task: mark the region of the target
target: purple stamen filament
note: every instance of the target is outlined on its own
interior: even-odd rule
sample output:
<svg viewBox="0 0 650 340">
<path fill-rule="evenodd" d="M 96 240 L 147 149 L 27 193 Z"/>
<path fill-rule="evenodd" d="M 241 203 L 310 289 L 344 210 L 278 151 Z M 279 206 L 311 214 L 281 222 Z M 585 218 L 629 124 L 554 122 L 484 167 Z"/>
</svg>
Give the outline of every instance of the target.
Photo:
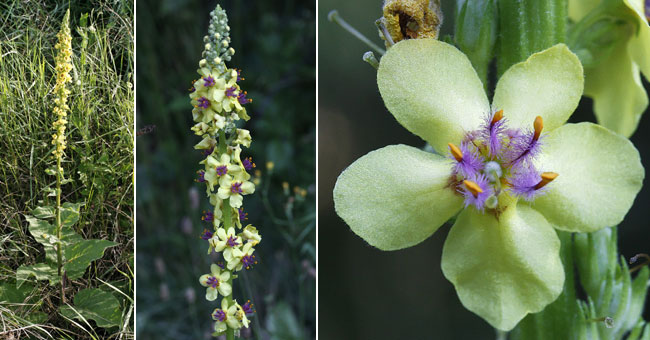
<svg viewBox="0 0 650 340">
<path fill-rule="evenodd" d="M 246 255 L 242 257 L 241 261 L 245 268 L 248 269 L 254 264 L 256 264 L 255 257 L 254 255 L 250 256 L 248 255 Z"/>
<path fill-rule="evenodd" d="M 222 176 L 226 174 L 227 174 L 227 167 L 228 166 L 224 165 L 216 168 L 216 172 L 218 176 Z"/>
<path fill-rule="evenodd" d="M 206 87 L 210 87 L 215 85 L 215 79 L 210 76 L 208 76 L 203 78 L 204 82 L 204 86 Z"/>
<path fill-rule="evenodd" d="M 214 217 L 214 215 L 212 211 L 204 211 L 203 213 L 202 220 L 208 222 L 212 221 Z"/>
<path fill-rule="evenodd" d="M 558 175 L 553 173 L 544 173 L 548 180 L 544 182 L 540 182 L 542 174 L 536 169 L 532 162 L 540 152 L 543 126 L 543 120 L 539 116 L 534 120 L 533 131 L 523 131 L 506 128 L 506 121 L 503 117 L 503 111 L 497 111 L 488 116 L 479 129 L 468 133 L 458 148 L 455 144 L 449 144 L 450 159 L 454 164 L 451 180 L 458 192 L 465 197 L 465 206 L 474 205 L 478 210 L 489 209 L 495 209 L 494 200 L 502 191 L 502 185 L 507 186 L 507 190 L 514 195 L 530 201 L 546 191 L 544 187 Z"/>
<path fill-rule="evenodd" d="M 212 239 L 213 233 L 206 229 L 201 236 L 201 239 L 206 240 Z"/>
<path fill-rule="evenodd" d="M 242 184 L 241 182 L 234 182 L 231 186 L 231 192 L 235 194 L 240 194 L 243 192 L 241 188 Z"/>
<path fill-rule="evenodd" d="M 213 288 L 218 288 L 220 284 L 219 279 L 213 276 L 210 276 L 207 281 L 207 285 Z"/>
<path fill-rule="evenodd" d="M 253 309 L 253 304 L 252 304 L 249 299 L 243 306 L 242 304 L 242 309 L 247 316 L 253 315 L 255 311 Z"/>
<path fill-rule="evenodd" d="M 206 109 L 210 106 L 210 102 L 207 98 L 203 97 L 202 97 L 198 99 L 198 107 L 200 107 L 204 109 Z"/>
<path fill-rule="evenodd" d="M 240 92 L 237 98 L 240 104 L 244 105 L 245 104 L 252 102 L 252 99 L 249 99 L 246 97 L 247 93 L 245 90 L 244 92 Z"/>
<path fill-rule="evenodd" d="M 226 242 L 229 247 L 235 247 L 239 245 L 239 242 L 238 242 L 236 237 L 230 235 Z"/>
<path fill-rule="evenodd" d="M 204 179 L 205 171 L 203 170 L 199 170 L 198 172 L 197 170 L 198 177 L 197 182 L 201 183 L 205 182 L 205 177 Z"/>
<path fill-rule="evenodd" d="M 235 93 L 234 92 L 236 91 L 236 87 L 235 86 L 229 87 L 231 88 L 226 89 L 225 93 L 227 97 L 235 97 Z"/>
<path fill-rule="evenodd" d="M 240 222 L 246 221 L 248 213 L 245 213 L 243 209 L 244 208 L 239 208 L 239 210 L 238 210 Z"/>
<path fill-rule="evenodd" d="M 243 165 L 245 169 L 246 170 L 248 171 L 254 168 L 255 166 L 256 165 L 252 162 L 252 158 L 250 157 L 246 157 L 242 162 Z"/>
<path fill-rule="evenodd" d="M 218 309 L 214 312 L 213 316 L 215 320 L 222 322 L 226 320 L 227 318 L 226 312 L 220 309 Z"/>
</svg>

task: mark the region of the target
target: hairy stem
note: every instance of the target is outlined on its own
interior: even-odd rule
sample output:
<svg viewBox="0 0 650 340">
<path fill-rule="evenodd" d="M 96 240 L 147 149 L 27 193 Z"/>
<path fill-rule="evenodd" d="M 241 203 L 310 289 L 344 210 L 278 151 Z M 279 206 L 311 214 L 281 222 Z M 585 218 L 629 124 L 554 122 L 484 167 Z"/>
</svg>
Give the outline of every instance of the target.
<svg viewBox="0 0 650 340">
<path fill-rule="evenodd" d="M 232 225 L 232 210 L 229 202 L 229 198 L 228 198 L 224 200 L 223 199 L 222 212 L 224 227 L 227 232 Z M 224 130 L 220 130 L 219 135 L 218 150 L 220 155 L 227 152 L 227 146 L 226 141 L 225 134 Z M 228 327 L 226 331 L 226 336 L 227 340 L 235 340 L 234 329 Z M 230 296 L 224 297 L 228 303 L 228 307 L 232 305 L 233 301 L 232 297 L 233 293 L 231 292 Z M 227 282 L 232 286 L 233 276 L 232 274 Z"/>
<path fill-rule="evenodd" d="M 551 0 L 547 1 L 529 0 L 498 0 L 500 27 L 500 37 L 497 62 L 498 73 L 499 77 L 511 66 L 528 58 L 531 54 L 541 51 L 554 45 L 565 41 L 568 4 L 568 0 Z"/>
<path fill-rule="evenodd" d="M 57 156 L 57 163 L 56 180 L 57 184 L 56 195 L 56 219 L 57 241 L 57 254 L 58 274 L 61 279 L 61 299 L 63 303 L 65 303 L 64 286 L 64 278 L 62 274 L 62 240 L 61 242 L 62 235 L 61 212 L 61 174 L 60 170 L 61 166 L 61 158 Z"/>
</svg>

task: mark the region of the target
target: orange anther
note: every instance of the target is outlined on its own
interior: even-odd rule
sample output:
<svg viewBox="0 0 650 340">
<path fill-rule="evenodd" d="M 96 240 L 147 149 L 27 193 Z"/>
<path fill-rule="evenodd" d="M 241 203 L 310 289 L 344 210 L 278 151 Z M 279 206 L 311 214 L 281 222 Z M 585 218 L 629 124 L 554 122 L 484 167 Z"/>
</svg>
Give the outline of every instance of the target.
<svg viewBox="0 0 650 340">
<path fill-rule="evenodd" d="M 541 174 L 541 178 L 540 182 L 533 188 L 536 190 L 540 189 L 552 181 L 560 175 L 558 173 L 550 172 L 545 172 Z"/>
<path fill-rule="evenodd" d="M 491 122 L 492 126 L 493 125 L 497 122 L 503 118 L 503 110 L 500 110 L 495 113 Z"/>
<path fill-rule="evenodd" d="M 463 155 L 461 151 L 458 147 L 451 143 L 448 143 L 449 148 L 451 153 L 455 159 L 459 162 L 461 162 L 463 159 Z"/>
<path fill-rule="evenodd" d="M 534 124 L 534 134 L 533 138 L 534 140 L 538 140 L 543 128 L 543 120 L 541 116 L 537 116 L 535 119 Z"/>
<path fill-rule="evenodd" d="M 476 199 L 479 196 L 477 195 L 483 192 L 483 191 L 478 184 L 472 181 L 466 180 L 464 180 L 463 183 L 466 187 L 472 194 Z"/>
</svg>

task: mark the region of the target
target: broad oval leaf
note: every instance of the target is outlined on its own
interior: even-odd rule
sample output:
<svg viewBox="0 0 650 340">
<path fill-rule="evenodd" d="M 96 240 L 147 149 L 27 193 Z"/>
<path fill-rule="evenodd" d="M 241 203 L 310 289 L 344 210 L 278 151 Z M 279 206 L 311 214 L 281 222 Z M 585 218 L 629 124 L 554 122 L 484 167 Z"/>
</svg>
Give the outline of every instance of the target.
<svg viewBox="0 0 650 340">
<path fill-rule="evenodd" d="M 97 288 L 80 290 L 74 297 L 74 306 L 68 305 L 60 307 L 59 312 L 62 315 L 70 319 L 89 320 L 94 320 L 99 327 L 106 328 L 114 327 L 121 325 L 122 313 L 119 302 L 112 294 Z"/>
</svg>

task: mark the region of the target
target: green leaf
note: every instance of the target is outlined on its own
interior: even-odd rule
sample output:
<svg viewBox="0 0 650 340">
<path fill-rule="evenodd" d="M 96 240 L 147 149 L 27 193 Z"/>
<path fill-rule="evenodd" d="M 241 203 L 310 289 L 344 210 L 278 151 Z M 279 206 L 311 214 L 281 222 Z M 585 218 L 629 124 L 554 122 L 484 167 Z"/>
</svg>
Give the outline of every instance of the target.
<svg viewBox="0 0 650 340">
<path fill-rule="evenodd" d="M 24 282 L 30 278 L 30 276 L 34 276 L 38 280 L 49 280 L 50 285 L 56 285 L 59 281 L 58 271 L 56 263 L 38 263 L 33 265 L 22 265 L 17 269 L 16 274 L 16 285 L 19 289 Z"/>
<path fill-rule="evenodd" d="M 29 224 L 29 230 L 35 240 L 44 246 L 46 255 L 46 262 L 50 262 L 57 263 L 57 258 L 56 244 L 57 242 L 57 233 L 56 226 L 51 224 L 46 221 L 42 220 L 26 215 L 25 217 Z M 64 247 L 70 244 L 73 244 L 83 239 L 82 237 L 77 234 L 70 228 L 63 226 L 61 233 L 61 239 Z"/>
<path fill-rule="evenodd" d="M 83 274 L 92 261 L 99 259 L 102 257 L 106 248 L 117 245 L 117 243 L 111 241 L 90 239 L 92 240 L 83 240 L 79 241 L 74 244 L 69 245 L 64 248 L 66 261 L 64 268 L 65 268 L 68 277 L 71 281 L 84 275 Z"/>
<path fill-rule="evenodd" d="M 119 301 L 112 294 L 97 288 L 80 290 L 74 297 L 74 306 L 67 305 L 59 307 L 59 313 L 64 316 L 71 319 L 88 320 L 94 320 L 99 327 L 108 328 L 121 325 L 122 312 L 120 309 Z"/>
<path fill-rule="evenodd" d="M 36 218 L 41 219 L 45 219 L 54 218 L 55 214 L 54 207 L 49 206 L 41 207 L 40 206 L 35 208 L 32 212 L 32 213 Z"/>
<path fill-rule="evenodd" d="M 30 311 L 26 316 L 25 314 L 25 319 L 31 323 L 36 324 L 41 324 L 46 322 L 49 316 L 47 313 L 39 311 Z"/>
<path fill-rule="evenodd" d="M 102 257 L 106 248 L 114 246 L 118 243 L 105 240 L 85 240 L 72 229 L 72 225 L 79 220 L 79 209 L 82 204 L 64 203 L 61 209 L 61 217 L 62 223 L 61 236 L 62 252 L 65 270 L 69 279 L 73 280 L 82 276 L 91 262 Z M 52 286 L 61 281 L 58 275 L 57 252 L 56 246 L 58 242 L 56 226 L 35 217 L 26 215 L 25 217 L 29 224 L 29 231 L 36 240 L 44 246 L 45 252 L 45 262 L 29 266 L 23 265 L 17 270 L 17 286 L 19 286 L 30 277 L 34 276 L 38 280 L 48 280 Z M 34 210 L 41 216 L 46 216 L 49 212 L 45 209 Z"/>
<path fill-rule="evenodd" d="M 19 316 L 32 323 L 43 323 L 47 320 L 48 316 L 47 314 L 38 310 L 41 299 L 40 293 L 38 291 L 34 291 L 34 285 L 27 283 L 17 287 L 15 284 L 7 282 L 0 284 L 0 303 L 6 308 L 10 308 L 11 312 L 18 316 Z"/>
<path fill-rule="evenodd" d="M 31 303 L 27 300 L 34 288 L 34 286 L 30 284 L 25 284 L 18 287 L 16 285 L 9 283 L 2 283 L 0 286 L 0 302 L 6 302 L 12 304 L 16 304 Z"/>
<path fill-rule="evenodd" d="M 79 221 L 79 210 L 83 203 L 71 203 L 67 202 L 62 204 L 61 211 L 61 222 L 64 227 L 70 227 Z"/>
</svg>

